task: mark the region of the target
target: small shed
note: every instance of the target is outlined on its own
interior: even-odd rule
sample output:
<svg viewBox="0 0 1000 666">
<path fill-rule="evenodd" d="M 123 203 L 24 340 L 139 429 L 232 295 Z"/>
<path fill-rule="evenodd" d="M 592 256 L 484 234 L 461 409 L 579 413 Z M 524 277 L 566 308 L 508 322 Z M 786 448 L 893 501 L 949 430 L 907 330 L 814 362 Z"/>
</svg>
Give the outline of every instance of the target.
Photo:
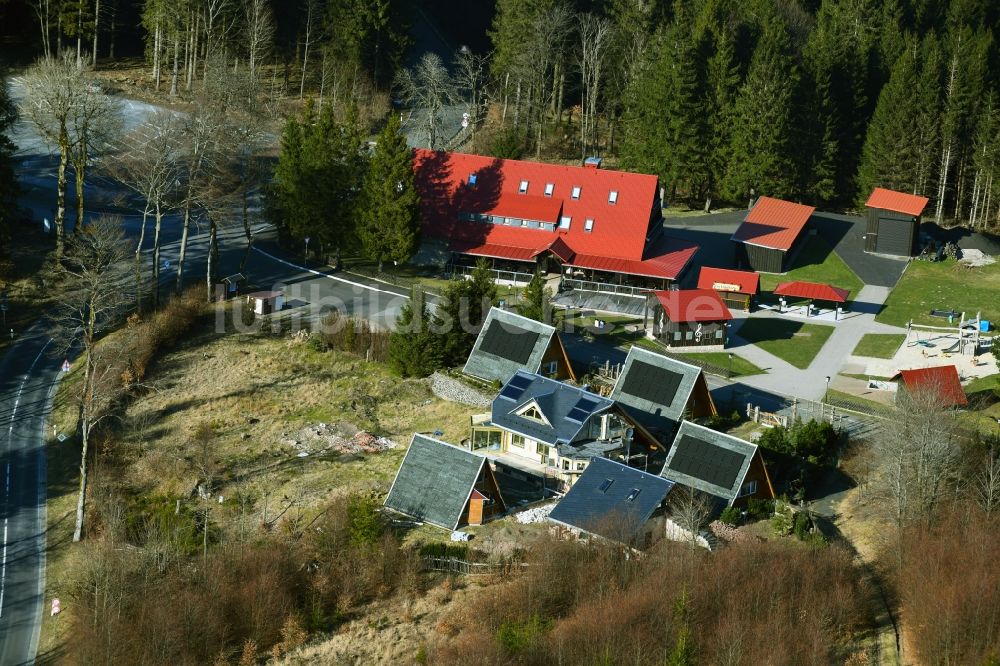
<svg viewBox="0 0 1000 666">
<path fill-rule="evenodd" d="M 742 266 L 749 266 L 752 270 L 774 273 L 786 272 L 791 257 L 801 244 L 807 224 L 816 208 L 770 197 L 762 196 L 758 200 L 734 234 L 731 239 L 737 244 L 737 261 Z"/>
<path fill-rule="evenodd" d="M 283 310 L 284 304 L 284 296 L 282 291 L 260 291 L 246 295 L 247 302 L 253 307 L 254 312 L 258 315 L 265 315 Z"/>
<path fill-rule="evenodd" d="M 241 273 L 237 273 L 232 275 L 224 277 L 220 282 L 222 289 L 222 299 L 229 299 L 237 296 L 244 292 L 247 286 L 248 281 L 245 275 Z"/>
<path fill-rule="evenodd" d="M 756 272 L 717 268 L 703 266 L 700 271 L 697 285 L 697 289 L 714 290 L 727 307 L 745 311 L 749 311 L 759 290 L 759 276 Z"/>
<path fill-rule="evenodd" d="M 864 236 L 866 252 L 905 257 L 914 256 L 919 253 L 919 228 L 921 215 L 928 202 L 928 198 L 916 195 L 880 188 L 875 188 L 866 203 L 867 228 Z"/>
<path fill-rule="evenodd" d="M 797 298 L 811 301 L 823 301 L 835 304 L 837 314 L 839 318 L 840 306 L 847 301 L 850 291 L 822 283 L 816 283 L 800 281 L 780 283 L 772 292 L 777 296 Z M 807 317 L 809 312 L 807 307 Z"/>
<path fill-rule="evenodd" d="M 662 342 L 669 347 L 706 346 L 725 347 L 727 340 L 726 329 L 733 316 L 717 292 L 711 289 L 655 291 L 648 294 L 645 319 L 647 335 Z"/>
<path fill-rule="evenodd" d="M 921 392 L 931 392 L 937 395 L 937 400 L 945 407 L 966 407 L 969 403 L 961 383 L 956 365 L 944 365 L 924 368 L 902 370 L 893 377 L 893 381 L 901 381 L 906 390 L 912 393 Z"/>
</svg>

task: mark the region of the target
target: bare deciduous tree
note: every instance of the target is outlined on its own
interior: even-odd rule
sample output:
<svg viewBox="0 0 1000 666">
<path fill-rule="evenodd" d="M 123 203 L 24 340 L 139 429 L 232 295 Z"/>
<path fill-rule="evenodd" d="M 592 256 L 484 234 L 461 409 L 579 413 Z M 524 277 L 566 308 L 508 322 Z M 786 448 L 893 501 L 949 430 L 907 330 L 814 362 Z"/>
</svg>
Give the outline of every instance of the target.
<svg viewBox="0 0 1000 666">
<path fill-rule="evenodd" d="M 122 125 L 120 107 L 116 100 L 106 95 L 92 83 L 84 82 L 83 89 L 77 96 L 69 117 L 70 159 L 74 173 L 76 214 L 74 230 L 79 231 L 84 226 L 84 188 L 87 169 L 95 155 L 107 150 L 119 137 Z"/>
<path fill-rule="evenodd" d="M 472 149 L 475 150 L 475 139 L 477 126 L 482 120 L 486 110 L 486 90 L 489 55 L 481 56 L 475 54 L 467 47 L 463 46 L 456 55 L 455 62 L 455 83 L 458 89 L 465 97 L 468 104 L 469 122 L 469 132 Z"/>
<path fill-rule="evenodd" d="M 67 253 L 59 268 L 65 287 L 54 317 L 54 336 L 62 353 L 79 346 L 83 359 L 83 373 L 76 395 L 79 429 L 81 436 L 80 482 L 73 541 L 79 541 L 83 534 L 88 476 L 87 460 L 91 435 L 95 427 L 108 416 L 120 386 L 119 378 L 121 366 L 120 352 L 112 342 L 106 340 L 98 344 L 102 335 L 118 321 L 130 299 L 127 261 L 128 253 L 121 221 L 114 218 L 104 217 L 96 220 L 82 232 L 71 237 L 67 245 Z"/>
<path fill-rule="evenodd" d="M 245 37 L 248 57 L 249 71 L 251 82 L 256 82 L 261 65 L 268 56 L 272 48 L 275 27 L 268 0 L 245 0 L 244 4 L 245 24 Z"/>
<path fill-rule="evenodd" d="M 400 70 L 395 81 L 402 97 L 410 107 L 426 114 L 424 121 L 426 129 L 428 148 L 433 149 L 437 147 L 440 118 L 441 113 L 445 106 L 455 103 L 457 97 L 455 83 L 439 57 L 433 53 L 425 53 L 414 68 Z"/>
<path fill-rule="evenodd" d="M 679 486 L 672 489 L 668 497 L 668 509 L 671 520 L 688 533 L 690 546 L 695 547 L 700 530 L 706 525 L 712 511 L 712 505 L 711 498 L 704 492 L 684 486 Z"/>
<path fill-rule="evenodd" d="M 57 171 L 56 212 L 54 221 L 56 236 L 56 258 L 61 257 L 64 249 L 67 175 L 66 170 L 69 164 L 73 145 L 70 133 L 71 120 L 80 99 L 86 92 L 86 82 L 81 69 L 77 67 L 70 52 L 66 51 L 54 58 L 44 57 L 29 69 L 24 77 L 25 94 L 21 103 L 21 114 L 30 119 L 42 137 L 58 150 L 59 160 Z"/>
<path fill-rule="evenodd" d="M 1000 505 L 1000 452 L 991 447 L 973 481 L 975 496 L 977 501 L 988 518 Z"/>
<path fill-rule="evenodd" d="M 597 109 L 604 77 L 603 69 L 613 34 L 611 22 L 607 19 L 587 13 L 579 16 L 579 27 L 580 49 L 578 61 L 581 78 L 581 143 L 582 159 L 588 155 L 588 148 L 596 144 L 597 134 Z"/>
</svg>

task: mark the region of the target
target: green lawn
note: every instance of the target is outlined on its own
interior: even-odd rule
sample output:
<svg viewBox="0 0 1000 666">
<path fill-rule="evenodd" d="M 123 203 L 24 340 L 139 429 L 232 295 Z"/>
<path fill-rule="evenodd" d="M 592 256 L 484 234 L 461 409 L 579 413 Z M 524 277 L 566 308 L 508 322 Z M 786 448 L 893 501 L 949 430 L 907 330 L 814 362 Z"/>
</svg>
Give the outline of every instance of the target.
<svg viewBox="0 0 1000 666">
<path fill-rule="evenodd" d="M 730 365 L 729 352 L 684 352 L 680 350 L 672 350 L 678 357 L 690 357 L 716 366 L 725 369 L 729 369 Z M 763 373 L 765 371 L 737 354 L 733 353 L 732 358 L 731 376 L 734 377 L 751 375 Z"/>
<path fill-rule="evenodd" d="M 853 355 L 867 357 L 889 359 L 893 358 L 897 351 L 905 340 L 905 334 L 874 334 L 870 333 L 863 336 L 853 351 Z"/>
<path fill-rule="evenodd" d="M 984 319 L 1000 322 L 1000 263 L 974 269 L 966 269 L 952 259 L 941 262 L 914 261 L 910 263 L 901 279 L 889 296 L 882 311 L 877 315 L 876 320 L 884 323 L 903 326 L 912 318 L 914 323 L 947 326 L 947 320 L 929 316 L 929 311 L 933 309 L 953 309 L 972 317 L 980 310 Z"/>
<path fill-rule="evenodd" d="M 751 318 L 746 321 L 738 331 L 739 336 L 753 344 L 799 368 L 807 368 L 833 332 L 834 327 L 812 324 L 808 324 L 782 319 Z"/>
<path fill-rule="evenodd" d="M 760 287 L 762 291 L 771 292 L 780 282 L 793 281 L 804 281 L 830 284 L 850 291 L 850 298 L 854 298 L 862 288 L 864 284 L 830 247 L 825 241 L 816 236 L 810 236 L 796 257 L 792 268 L 784 275 L 765 273 L 760 273 Z"/>
</svg>

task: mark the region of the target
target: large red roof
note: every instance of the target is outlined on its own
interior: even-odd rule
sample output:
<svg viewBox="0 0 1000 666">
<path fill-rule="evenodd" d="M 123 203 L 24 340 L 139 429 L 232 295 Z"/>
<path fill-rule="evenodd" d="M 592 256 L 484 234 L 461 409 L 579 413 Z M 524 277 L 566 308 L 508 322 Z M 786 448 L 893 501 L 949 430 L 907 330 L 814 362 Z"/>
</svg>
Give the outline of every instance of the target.
<svg viewBox="0 0 1000 666">
<path fill-rule="evenodd" d="M 966 406 L 968 401 L 962 386 L 956 365 L 945 365 L 918 369 L 902 370 L 897 376 L 901 375 L 904 385 L 911 391 L 936 391 L 947 406 Z"/>
<path fill-rule="evenodd" d="M 658 180 L 656 176 L 600 169 L 501 159 L 483 156 L 416 149 L 413 155 L 417 190 L 420 194 L 424 229 L 428 235 L 447 238 L 453 243 L 460 241 L 471 247 L 504 245 L 539 252 L 548 248 L 555 238 L 560 238 L 574 254 L 643 262 L 652 218 L 659 220 L 658 199 Z M 459 218 L 469 214 L 498 216 L 534 220 L 556 225 L 555 231 Z M 568 216 L 569 228 L 559 228 L 559 223 Z M 612 191 L 617 193 L 615 203 L 608 202 Z M 520 192 L 522 181 L 527 181 L 526 192 Z M 585 228 L 587 219 L 593 220 L 590 231 Z M 579 188 L 578 198 L 573 197 L 574 188 Z"/>
<path fill-rule="evenodd" d="M 652 292 L 662 306 L 667 317 L 674 322 L 699 322 L 732 320 L 732 314 L 716 292 L 710 289 L 695 289 L 691 290 L 656 291 Z"/>
<path fill-rule="evenodd" d="M 815 210 L 813 207 L 773 198 L 762 196 L 747 215 L 744 221 L 732 237 L 735 241 L 787 251 L 791 248 Z"/>
<path fill-rule="evenodd" d="M 929 201 L 926 197 L 900 192 L 876 187 L 866 203 L 867 207 L 883 209 L 915 216 L 920 216 Z"/>
<path fill-rule="evenodd" d="M 710 289 L 718 291 L 732 291 L 745 294 L 756 295 L 759 289 L 759 275 L 751 271 L 744 271 L 703 266 L 700 270 L 697 288 L 702 289 Z"/>
<path fill-rule="evenodd" d="M 849 290 L 836 287 L 827 284 L 797 281 L 780 283 L 773 291 L 774 295 L 786 296 L 841 303 L 846 302 L 850 294 Z"/>
</svg>

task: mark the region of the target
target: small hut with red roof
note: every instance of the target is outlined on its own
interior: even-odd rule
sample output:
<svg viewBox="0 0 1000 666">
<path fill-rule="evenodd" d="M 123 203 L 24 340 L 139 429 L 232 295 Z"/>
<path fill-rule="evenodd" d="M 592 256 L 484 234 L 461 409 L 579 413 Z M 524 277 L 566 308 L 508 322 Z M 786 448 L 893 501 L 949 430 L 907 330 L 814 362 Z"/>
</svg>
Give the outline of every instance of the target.
<svg viewBox="0 0 1000 666">
<path fill-rule="evenodd" d="M 911 194 L 880 188 L 875 188 L 866 203 L 867 230 L 864 237 L 866 252 L 897 256 L 915 256 L 919 251 L 919 226 L 922 213 L 928 202 L 928 198 Z"/>
<path fill-rule="evenodd" d="M 654 291 L 648 295 L 644 320 L 648 336 L 670 347 L 711 346 L 726 347 L 728 322 L 733 319 L 731 312 L 714 289 L 690 289 L 686 290 Z"/>
</svg>

